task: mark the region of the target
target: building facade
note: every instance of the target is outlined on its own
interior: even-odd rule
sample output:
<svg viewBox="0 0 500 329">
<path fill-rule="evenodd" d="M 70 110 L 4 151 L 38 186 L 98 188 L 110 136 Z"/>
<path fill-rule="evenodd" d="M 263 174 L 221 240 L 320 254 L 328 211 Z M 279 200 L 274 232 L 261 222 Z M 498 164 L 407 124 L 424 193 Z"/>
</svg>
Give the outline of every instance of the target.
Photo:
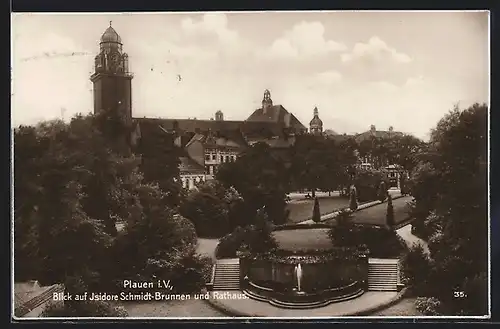
<svg viewBox="0 0 500 329">
<path fill-rule="evenodd" d="M 274 104 L 269 90 L 265 89 L 261 108 L 254 110 L 246 120 L 238 121 L 224 120 L 224 114 L 220 110 L 215 113 L 215 119 L 206 120 L 188 119 L 133 118 L 131 94 L 133 74 L 129 70 L 129 57 L 123 50 L 122 39 L 110 24 L 101 37 L 98 54 L 95 58 L 94 71 L 90 78 L 93 84 L 94 114 L 104 111 L 116 111 L 130 128 L 126 136 L 120 136 L 133 149 L 140 145 L 160 143 L 157 139 L 158 133 L 169 135 L 169 138 L 161 140 L 173 140 L 173 146 L 179 149 L 179 168 L 181 184 L 186 188 L 194 188 L 196 184 L 213 178 L 219 166 L 227 162 L 235 161 L 237 157 L 245 148 L 258 142 L 264 142 L 279 153 L 293 145 L 295 135 L 307 133 L 307 128 L 291 113 L 282 106 Z"/>
</svg>

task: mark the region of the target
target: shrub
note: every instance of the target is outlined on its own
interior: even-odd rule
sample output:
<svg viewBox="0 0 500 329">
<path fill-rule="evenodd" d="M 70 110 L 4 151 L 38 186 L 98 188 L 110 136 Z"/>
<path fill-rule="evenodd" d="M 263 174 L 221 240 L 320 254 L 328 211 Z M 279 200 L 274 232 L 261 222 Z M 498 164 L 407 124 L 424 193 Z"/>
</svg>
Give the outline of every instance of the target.
<svg viewBox="0 0 500 329">
<path fill-rule="evenodd" d="M 467 297 L 465 298 L 460 298 L 460 300 L 463 304 L 461 306 L 462 309 L 460 311 L 461 315 L 477 315 L 475 316 L 483 315 L 488 313 L 488 276 L 486 272 L 482 272 L 477 275 L 473 277 L 465 279 L 462 290 Z"/>
<path fill-rule="evenodd" d="M 120 306 L 115 306 L 109 303 L 100 301 L 79 301 L 81 302 L 74 303 L 52 302 L 47 305 L 41 315 L 41 317 L 127 317 L 128 315 L 126 310 Z"/>
<path fill-rule="evenodd" d="M 206 282 L 209 282 L 211 275 L 213 262 L 210 257 L 202 256 L 192 253 L 182 258 L 174 265 L 168 278 L 172 281 L 173 290 L 177 293 L 187 294 L 200 292 L 205 286 Z"/>
<path fill-rule="evenodd" d="M 203 191 L 192 191 L 190 194 L 182 204 L 179 210 L 182 215 L 192 221 L 196 229 L 198 236 L 203 237 L 219 237 L 227 234 L 229 230 L 228 211 L 225 202 L 215 195 L 210 194 Z"/>
<path fill-rule="evenodd" d="M 405 172 L 401 172 L 403 173 L 400 173 L 399 183 L 400 187 L 400 191 L 402 195 L 406 195 L 410 193 L 409 188 L 407 181 L 406 173 Z"/>
<path fill-rule="evenodd" d="M 312 220 L 317 223 L 320 222 L 321 222 L 321 215 L 320 211 L 319 202 L 317 197 L 315 197 L 313 209 L 313 213 Z"/>
<path fill-rule="evenodd" d="M 222 238 L 216 248 L 216 258 L 229 258 L 236 257 L 238 251 L 244 248 L 253 253 L 262 253 L 277 248 L 277 244 L 272 234 L 271 228 L 268 225 L 262 226 L 251 225 L 246 227 L 238 227 L 231 233 Z"/>
<path fill-rule="evenodd" d="M 348 226 L 352 224 L 353 216 L 353 212 L 350 210 L 346 209 L 342 209 L 338 214 L 335 219 L 337 224 L 337 226 L 344 226 L 342 227 Z"/>
<path fill-rule="evenodd" d="M 431 316 L 441 315 L 441 303 L 437 298 L 431 297 L 420 297 L 416 299 L 415 303 L 416 309 L 424 315 Z"/>
<path fill-rule="evenodd" d="M 414 244 L 402 259 L 401 268 L 403 279 L 403 283 L 412 287 L 415 294 L 420 295 L 425 295 L 424 289 L 429 281 L 429 277 L 431 269 L 430 261 L 421 244 Z"/>
<path fill-rule="evenodd" d="M 388 196 L 387 209 L 386 218 L 386 222 L 387 226 L 391 228 L 394 227 L 395 223 L 394 214 L 394 210 L 392 200 L 392 198 L 389 194 Z"/>
<path fill-rule="evenodd" d="M 353 225 L 336 225 L 331 228 L 329 235 L 333 245 L 336 247 L 358 247 L 364 245 L 369 249 L 369 255 L 372 257 L 386 258 L 399 257 L 407 248 L 405 242 L 398 236 L 396 232 L 385 227 L 372 226 L 352 224 Z"/>
<path fill-rule="evenodd" d="M 364 202 L 368 201 L 379 200 L 379 195 L 380 185 L 381 181 L 384 181 L 386 187 L 388 184 L 388 179 L 387 175 L 384 171 L 376 170 L 362 170 L 357 174 L 354 185 L 356 186 L 357 194 L 357 199 Z"/>
<path fill-rule="evenodd" d="M 378 200 L 382 202 L 384 202 L 388 195 L 388 189 L 386 184 L 385 181 L 382 180 L 379 185 L 378 192 Z"/>
<path fill-rule="evenodd" d="M 350 210 L 353 211 L 357 210 L 358 206 L 357 197 L 357 192 L 355 187 L 353 186 L 350 191 L 350 195 L 349 206 Z"/>
</svg>

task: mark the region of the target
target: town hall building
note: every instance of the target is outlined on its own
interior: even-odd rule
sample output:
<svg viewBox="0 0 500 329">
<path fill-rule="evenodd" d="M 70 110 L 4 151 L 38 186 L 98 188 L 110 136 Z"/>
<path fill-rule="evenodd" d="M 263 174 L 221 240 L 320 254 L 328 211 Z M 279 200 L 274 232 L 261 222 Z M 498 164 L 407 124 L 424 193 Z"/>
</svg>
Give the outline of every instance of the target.
<svg viewBox="0 0 500 329">
<path fill-rule="evenodd" d="M 218 167 L 223 163 L 235 161 L 240 153 L 248 147 L 259 142 L 267 143 L 275 155 L 286 154 L 295 141 L 296 136 L 302 134 L 322 135 L 340 141 L 351 138 L 358 141 L 375 136 L 388 136 L 402 134 L 390 128 L 389 131 L 377 131 L 373 125 L 368 132 L 355 135 L 340 135 L 330 130 L 323 131 L 323 123 L 319 116 L 319 109 L 315 107 L 308 129 L 291 113 L 282 105 L 274 104 L 269 89 L 264 91 L 260 108 L 254 110 L 245 121 L 224 120 L 224 113 L 220 110 L 215 113 L 213 118 L 206 120 L 198 119 L 134 118 L 132 111 L 132 87 L 133 75 L 129 70 L 129 58 L 123 48 L 122 39 L 110 24 L 101 37 L 99 53 L 95 56 L 94 71 L 90 78 L 93 84 L 94 114 L 109 110 L 116 110 L 130 129 L 130 135 L 124 138 L 129 147 L 134 148 L 140 143 L 157 143 L 152 136 L 163 133 L 179 151 L 179 165 L 180 177 L 183 187 L 190 189 L 200 182 L 213 179 Z M 374 160 L 364 157 L 360 159 L 360 167 L 372 167 Z"/>
<path fill-rule="evenodd" d="M 111 109 L 117 110 L 130 128 L 131 135 L 128 139 L 131 148 L 149 135 L 148 130 L 160 131 L 171 136 L 176 147 L 181 150 L 180 161 L 180 177 L 184 187 L 191 188 L 198 182 L 212 179 L 220 164 L 227 162 L 235 161 L 237 156 L 247 147 L 259 142 L 267 143 L 274 150 L 278 152 L 293 145 L 296 135 L 308 133 L 308 129 L 291 113 L 282 105 L 274 104 L 269 90 L 264 90 L 261 107 L 253 111 L 247 119 L 242 121 L 224 120 L 224 115 L 222 111 L 217 111 L 214 118 L 208 120 L 192 119 L 176 119 L 134 118 L 132 111 L 132 87 L 133 75 L 129 70 L 129 58 L 123 47 L 121 38 L 110 24 L 101 37 L 99 52 L 95 58 L 94 72 L 90 78 L 93 84 L 94 106 L 94 114 Z M 316 108 L 314 120 L 315 124 L 311 128 L 311 132 L 318 132 Z"/>
</svg>

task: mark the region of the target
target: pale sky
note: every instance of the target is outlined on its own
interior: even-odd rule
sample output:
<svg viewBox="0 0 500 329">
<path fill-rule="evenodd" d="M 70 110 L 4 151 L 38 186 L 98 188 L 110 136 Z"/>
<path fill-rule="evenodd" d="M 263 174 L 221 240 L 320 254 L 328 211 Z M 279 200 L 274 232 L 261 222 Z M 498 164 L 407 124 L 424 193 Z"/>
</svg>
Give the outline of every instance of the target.
<svg viewBox="0 0 500 329">
<path fill-rule="evenodd" d="M 210 119 L 218 109 L 222 111 L 226 120 L 244 120 L 260 105 L 264 90 L 270 89 L 274 104 L 281 104 L 308 127 L 316 105 L 325 128 L 345 133 L 367 131 L 372 123 L 381 131 L 389 127 L 424 138 L 441 117 L 458 102 L 462 108 L 476 102 L 489 102 L 489 50 L 488 12 L 294 12 L 234 13 L 47 14 L 12 14 L 12 126 L 63 117 L 67 120 L 76 113 L 88 113 L 93 110 L 92 85 L 89 79 L 99 47 L 99 38 L 112 20 L 112 26 L 122 38 L 124 51 L 129 54 L 130 70 L 134 75 L 132 82 L 133 117 L 189 118 Z"/>
</svg>

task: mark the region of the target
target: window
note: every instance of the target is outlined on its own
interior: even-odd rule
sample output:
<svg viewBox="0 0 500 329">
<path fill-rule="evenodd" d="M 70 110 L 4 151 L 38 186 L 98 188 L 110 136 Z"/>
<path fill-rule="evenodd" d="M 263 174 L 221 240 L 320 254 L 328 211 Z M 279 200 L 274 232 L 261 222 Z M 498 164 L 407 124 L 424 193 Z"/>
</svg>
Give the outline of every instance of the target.
<svg viewBox="0 0 500 329">
<path fill-rule="evenodd" d="M 216 154 L 212 154 L 212 160 L 216 160 Z"/>
<path fill-rule="evenodd" d="M 211 157 L 210 154 L 205 154 L 205 160 L 208 161 L 209 161 Z"/>
</svg>

